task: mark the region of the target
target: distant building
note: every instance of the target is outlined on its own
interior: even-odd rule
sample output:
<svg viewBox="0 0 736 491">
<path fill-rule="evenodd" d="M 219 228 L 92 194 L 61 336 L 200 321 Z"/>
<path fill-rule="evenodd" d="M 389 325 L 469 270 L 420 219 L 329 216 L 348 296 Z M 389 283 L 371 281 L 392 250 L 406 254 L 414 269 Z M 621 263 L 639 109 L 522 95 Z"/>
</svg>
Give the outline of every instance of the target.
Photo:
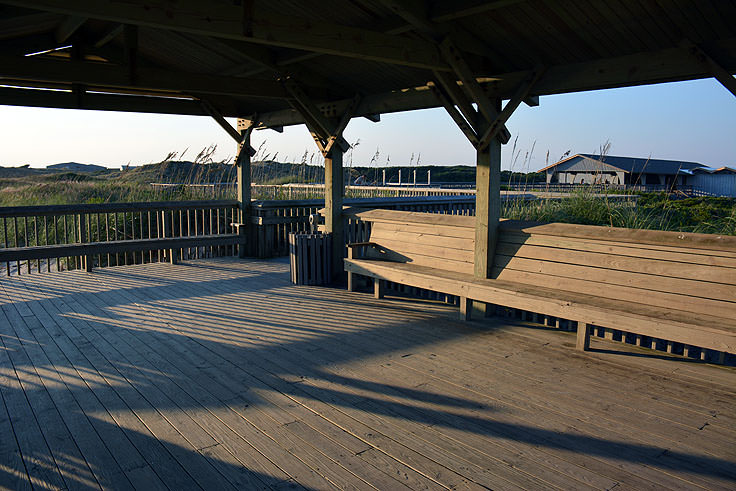
<svg viewBox="0 0 736 491">
<path fill-rule="evenodd" d="M 576 154 L 540 170 L 546 173 L 546 183 L 551 184 L 604 184 L 626 186 L 640 186 L 655 190 L 670 190 L 691 188 L 699 194 L 736 197 L 736 169 L 730 167 L 710 168 L 700 163 L 680 161 L 584 154 Z"/>
<path fill-rule="evenodd" d="M 619 185 L 629 185 L 660 186 L 670 188 L 685 184 L 694 169 L 707 168 L 703 164 L 692 162 L 611 156 L 603 156 L 588 154 L 576 154 L 540 170 L 540 172 L 546 172 L 547 183 L 576 184 L 588 184 L 595 183 Z"/>
<path fill-rule="evenodd" d="M 719 196 L 736 197 L 736 169 L 724 166 L 716 169 L 702 168 L 692 170 L 692 176 L 687 179 L 687 183 L 702 193 L 715 196 Z"/>
</svg>

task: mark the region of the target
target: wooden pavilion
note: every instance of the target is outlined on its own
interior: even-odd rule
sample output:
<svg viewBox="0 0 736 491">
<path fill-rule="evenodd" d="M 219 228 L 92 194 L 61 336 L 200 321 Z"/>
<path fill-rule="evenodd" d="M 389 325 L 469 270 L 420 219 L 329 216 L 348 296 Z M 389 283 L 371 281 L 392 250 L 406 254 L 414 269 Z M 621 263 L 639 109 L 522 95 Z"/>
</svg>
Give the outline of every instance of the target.
<svg viewBox="0 0 736 491">
<path fill-rule="evenodd" d="M 714 77 L 736 96 L 736 0 L 459 0 L 454 2 L 399 0 L 0 0 L 0 104 L 7 105 L 211 116 L 238 142 L 238 202 L 108 204 L 2 211 L 15 230 L 15 246 L 0 249 L 9 277 L 0 281 L 0 487 L 51 489 L 612 489 L 733 489 L 736 476 L 734 370 L 696 362 L 709 351 L 734 354 L 736 245 L 732 237 L 688 236 L 686 251 L 679 236 L 647 249 L 625 240 L 620 229 L 597 243 L 602 231 L 570 225 L 499 225 L 501 147 L 511 138 L 505 125 L 519 104 L 538 105 L 543 95 Z M 590 317 L 578 320 L 578 347 L 588 348 L 592 325 L 600 327 L 601 347 L 592 354 L 572 350 L 576 338 L 563 330 L 499 317 L 485 325 L 459 322 L 454 306 L 428 300 L 410 303 L 333 289 L 292 286 L 285 262 L 222 258 L 158 265 L 152 251 L 165 249 L 175 263 L 174 247 L 240 245 L 251 237 L 197 235 L 197 217 L 245 223 L 256 209 L 250 198 L 251 131 L 305 124 L 325 158 L 325 229 L 333 234 L 333 271 L 343 271 L 343 223 L 348 214 L 369 216 L 390 231 L 390 210 L 343 210 L 343 131 L 354 117 L 380 122 L 380 114 L 443 106 L 477 152 L 476 217 L 433 215 L 432 228 L 452 228 L 468 271 L 444 271 L 443 282 L 468 318 L 468 288 L 522 310 L 515 302 L 530 299 L 559 318 L 573 302 Z M 617 273 L 618 285 L 600 284 L 597 299 L 614 305 L 613 290 L 640 305 L 625 313 L 588 304 L 579 292 L 560 302 L 534 282 L 548 274 L 543 269 L 517 292 L 489 279 L 497 249 L 518 249 L 522 233 L 541 244 L 591 243 L 606 259 L 604 274 Z M 694 356 L 653 355 L 629 344 L 607 350 L 615 332 L 606 322 L 647 331 L 626 331 L 673 349 L 673 340 L 687 348 L 693 326 L 700 327 Z M 141 233 L 130 240 L 88 241 L 92 216 L 111 215 L 137 214 Z M 19 244 L 18 229 L 56 224 L 63 214 L 64 238 L 60 244 Z M 111 257 L 143 249 L 151 260 L 90 273 L 95 255 Z M 579 282 L 576 260 L 590 258 L 571 246 L 539 267 L 572 264 L 564 283 Z M 167 236 L 175 213 L 188 219 L 192 210 L 196 233 Z M 653 291 L 641 282 L 655 282 L 677 263 L 672 292 Z M 50 257 L 77 256 L 80 271 L 52 272 Z M 48 275 L 22 274 L 21 260 L 40 264 L 45 257 Z M 151 214 L 160 216 L 161 235 L 151 235 Z M 647 241 L 659 232 L 635 231 L 636 240 Z M 406 276 L 421 279 L 422 271 L 405 268 Z M 68 241 L 66 216 L 70 214 L 73 235 Z M 390 263 L 372 267 L 400 270 Z M 239 117 L 235 128 L 224 118 Z"/>
<path fill-rule="evenodd" d="M 475 275 L 486 278 L 493 253 L 500 207 L 499 184 L 501 146 L 510 139 L 504 124 L 520 104 L 537 105 L 541 95 L 714 77 L 735 94 L 736 46 L 736 5 L 730 1 L 633 0 L 566 2 L 503 0 L 436 2 L 377 0 L 274 2 L 221 0 L 204 3 L 191 0 L 163 1 L 1 0 L 0 44 L 2 49 L 0 104 L 85 109 L 211 115 L 246 150 L 238 155 L 239 199 L 247 220 L 249 197 L 250 130 L 305 123 L 326 161 L 326 229 L 341 237 L 342 157 L 347 145 L 341 134 L 352 117 L 365 117 L 377 122 L 384 113 L 443 106 L 477 150 L 477 205 Z M 333 247 L 335 271 L 341 270 L 341 247 Z M 223 117 L 242 117 L 236 130 Z"/>
</svg>

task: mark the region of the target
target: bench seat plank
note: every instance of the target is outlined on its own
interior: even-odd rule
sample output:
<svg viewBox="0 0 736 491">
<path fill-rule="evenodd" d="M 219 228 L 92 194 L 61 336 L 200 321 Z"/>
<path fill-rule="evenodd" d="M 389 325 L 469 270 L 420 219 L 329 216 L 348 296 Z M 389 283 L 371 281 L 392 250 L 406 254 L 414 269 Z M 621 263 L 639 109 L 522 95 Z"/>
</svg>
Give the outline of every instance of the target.
<svg viewBox="0 0 736 491">
<path fill-rule="evenodd" d="M 622 295 L 621 299 L 628 298 L 635 302 L 645 292 L 651 301 L 656 301 L 659 306 L 676 308 L 680 302 L 684 302 L 705 313 L 712 308 L 733 312 L 736 307 L 736 287 L 697 279 L 670 278 L 648 274 L 584 266 L 502 255 L 497 255 L 494 263 L 493 278 L 535 283 L 542 282 L 548 286 L 564 290 L 595 293 L 610 286 L 616 286 L 615 290 Z M 698 296 L 690 296 L 696 292 Z"/>
<path fill-rule="evenodd" d="M 356 259 L 345 259 L 345 271 L 416 287 L 519 309 L 530 310 L 565 318 L 584 318 L 590 324 L 635 332 L 642 335 L 665 339 L 719 351 L 736 352 L 736 319 L 710 315 L 695 314 L 686 311 L 660 308 L 649 305 L 613 300 L 608 298 L 501 280 L 473 278 L 465 274 L 408 263 L 394 263 L 378 260 Z"/>
<path fill-rule="evenodd" d="M 694 249 L 678 247 L 660 246 L 649 244 L 639 244 L 602 240 L 597 240 L 590 238 L 580 238 L 557 236 L 524 234 L 513 231 L 507 231 L 498 239 L 508 244 L 538 246 L 587 252 L 591 252 L 678 262 L 736 268 L 736 254 L 729 254 L 723 251 L 710 251 L 702 249 Z"/>
<path fill-rule="evenodd" d="M 588 342 L 586 335 L 592 325 L 665 340 L 703 348 L 734 352 L 734 332 L 736 328 L 736 237 L 552 223 L 545 224 L 502 219 L 490 279 L 476 278 L 473 273 L 475 223 L 473 218 L 391 210 L 355 210 L 352 215 L 369 225 L 370 239 L 375 245 L 351 255 L 345 266 L 350 280 L 355 273 L 376 278 L 379 286 L 387 281 L 460 297 L 462 313 L 468 317 L 468 299 L 574 320 L 581 326 L 579 344 L 585 350 Z"/>
<path fill-rule="evenodd" d="M 513 232 L 534 235 L 545 235 L 598 240 L 615 241 L 631 244 L 651 244 L 659 246 L 695 249 L 709 251 L 722 251 L 728 257 L 736 257 L 736 236 L 691 233 L 669 232 L 654 230 L 629 229 L 612 227 L 558 223 L 549 223 L 529 222 L 514 220 L 502 220 L 499 224 L 499 231 L 504 232 Z"/>
</svg>

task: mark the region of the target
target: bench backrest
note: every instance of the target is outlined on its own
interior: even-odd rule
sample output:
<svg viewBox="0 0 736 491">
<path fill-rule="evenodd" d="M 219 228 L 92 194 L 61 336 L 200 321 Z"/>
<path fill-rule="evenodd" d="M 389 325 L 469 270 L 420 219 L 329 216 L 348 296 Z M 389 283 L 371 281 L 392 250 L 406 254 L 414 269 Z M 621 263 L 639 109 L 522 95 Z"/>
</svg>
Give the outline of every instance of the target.
<svg viewBox="0 0 736 491">
<path fill-rule="evenodd" d="M 563 224 L 532 224 L 516 221 L 506 221 L 501 223 L 493 271 L 494 278 L 586 294 L 613 300 L 626 301 L 699 314 L 736 319 L 736 237 Z"/>
<path fill-rule="evenodd" d="M 501 224 L 491 278 L 591 295 L 605 299 L 618 300 L 719 317 L 736 318 L 736 237 L 565 224 L 539 224 L 505 219 Z M 372 224 L 370 240 L 382 246 L 379 251 L 367 249 L 368 257 L 472 274 L 475 227 L 474 217 L 385 210 L 368 210 L 356 215 Z"/>
<path fill-rule="evenodd" d="M 475 225 L 475 217 L 389 210 L 367 210 L 356 214 L 360 219 L 371 223 L 370 241 L 380 245 L 381 249 L 366 249 L 366 258 L 402 262 L 410 262 L 418 265 L 464 273 L 473 274 L 473 264 Z"/>
</svg>

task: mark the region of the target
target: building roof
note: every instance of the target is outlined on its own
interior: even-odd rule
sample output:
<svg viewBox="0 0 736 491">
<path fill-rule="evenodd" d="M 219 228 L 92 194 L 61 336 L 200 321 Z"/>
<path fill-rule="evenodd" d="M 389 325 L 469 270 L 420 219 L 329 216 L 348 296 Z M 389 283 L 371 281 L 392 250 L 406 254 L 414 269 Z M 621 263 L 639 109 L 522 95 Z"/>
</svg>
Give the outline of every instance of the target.
<svg viewBox="0 0 736 491">
<path fill-rule="evenodd" d="M 491 98 L 510 98 L 530 80 L 535 80 L 527 95 L 532 96 L 712 77 L 712 60 L 729 73 L 736 73 L 736 21 L 736 3 L 717 0 L 683 0 L 663 3 L 640 0 L 553 2 L 538 0 L 459 0 L 451 2 L 396 2 L 384 0 L 272 0 L 265 2 L 223 0 L 160 2 L 137 0 L 106 2 L 95 0 L 0 0 L 0 104 L 32 106 L 205 115 L 207 103 L 225 116 L 246 117 L 257 113 L 262 126 L 280 126 L 305 122 L 293 107 L 294 93 L 284 87 L 283 80 L 294 81 L 325 116 L 337 116 L 360 94 L 354 115 L 374 118 L 381 113 L 442 106 L 443 102 L 431 87 L 441 74 L 458 74 L 450 60 L 463 59 L 465 73 L 472 74 Z"/>
<path fill-rule="evenodd" d="M 736 169 L 727 166 L 723 166 L 719 168 L 706 168 L 708 167 L 698 168 L 693 170 L 694 173 L 700 173 L 700 172 L 712 174 L 736 174 Z"/>
<path fill-rule="evenodd" d="M 542 169 L 538 172 L 543 172 L 547 170 L 575 160 L 583 162 L 588 162 L 592 165 L 582 168 L 576 168 L 576 171 L 601 171 L 604 166 L 606 170 L 613 169 L 617 169 L 624 172 L 634 174 L 644 174 L 673 175 L 691 171 L 695 169 L 706 168 L 703 164 L 692 162 L 644 158 L 589 154 L 576 154 Z"/>
</svg>

